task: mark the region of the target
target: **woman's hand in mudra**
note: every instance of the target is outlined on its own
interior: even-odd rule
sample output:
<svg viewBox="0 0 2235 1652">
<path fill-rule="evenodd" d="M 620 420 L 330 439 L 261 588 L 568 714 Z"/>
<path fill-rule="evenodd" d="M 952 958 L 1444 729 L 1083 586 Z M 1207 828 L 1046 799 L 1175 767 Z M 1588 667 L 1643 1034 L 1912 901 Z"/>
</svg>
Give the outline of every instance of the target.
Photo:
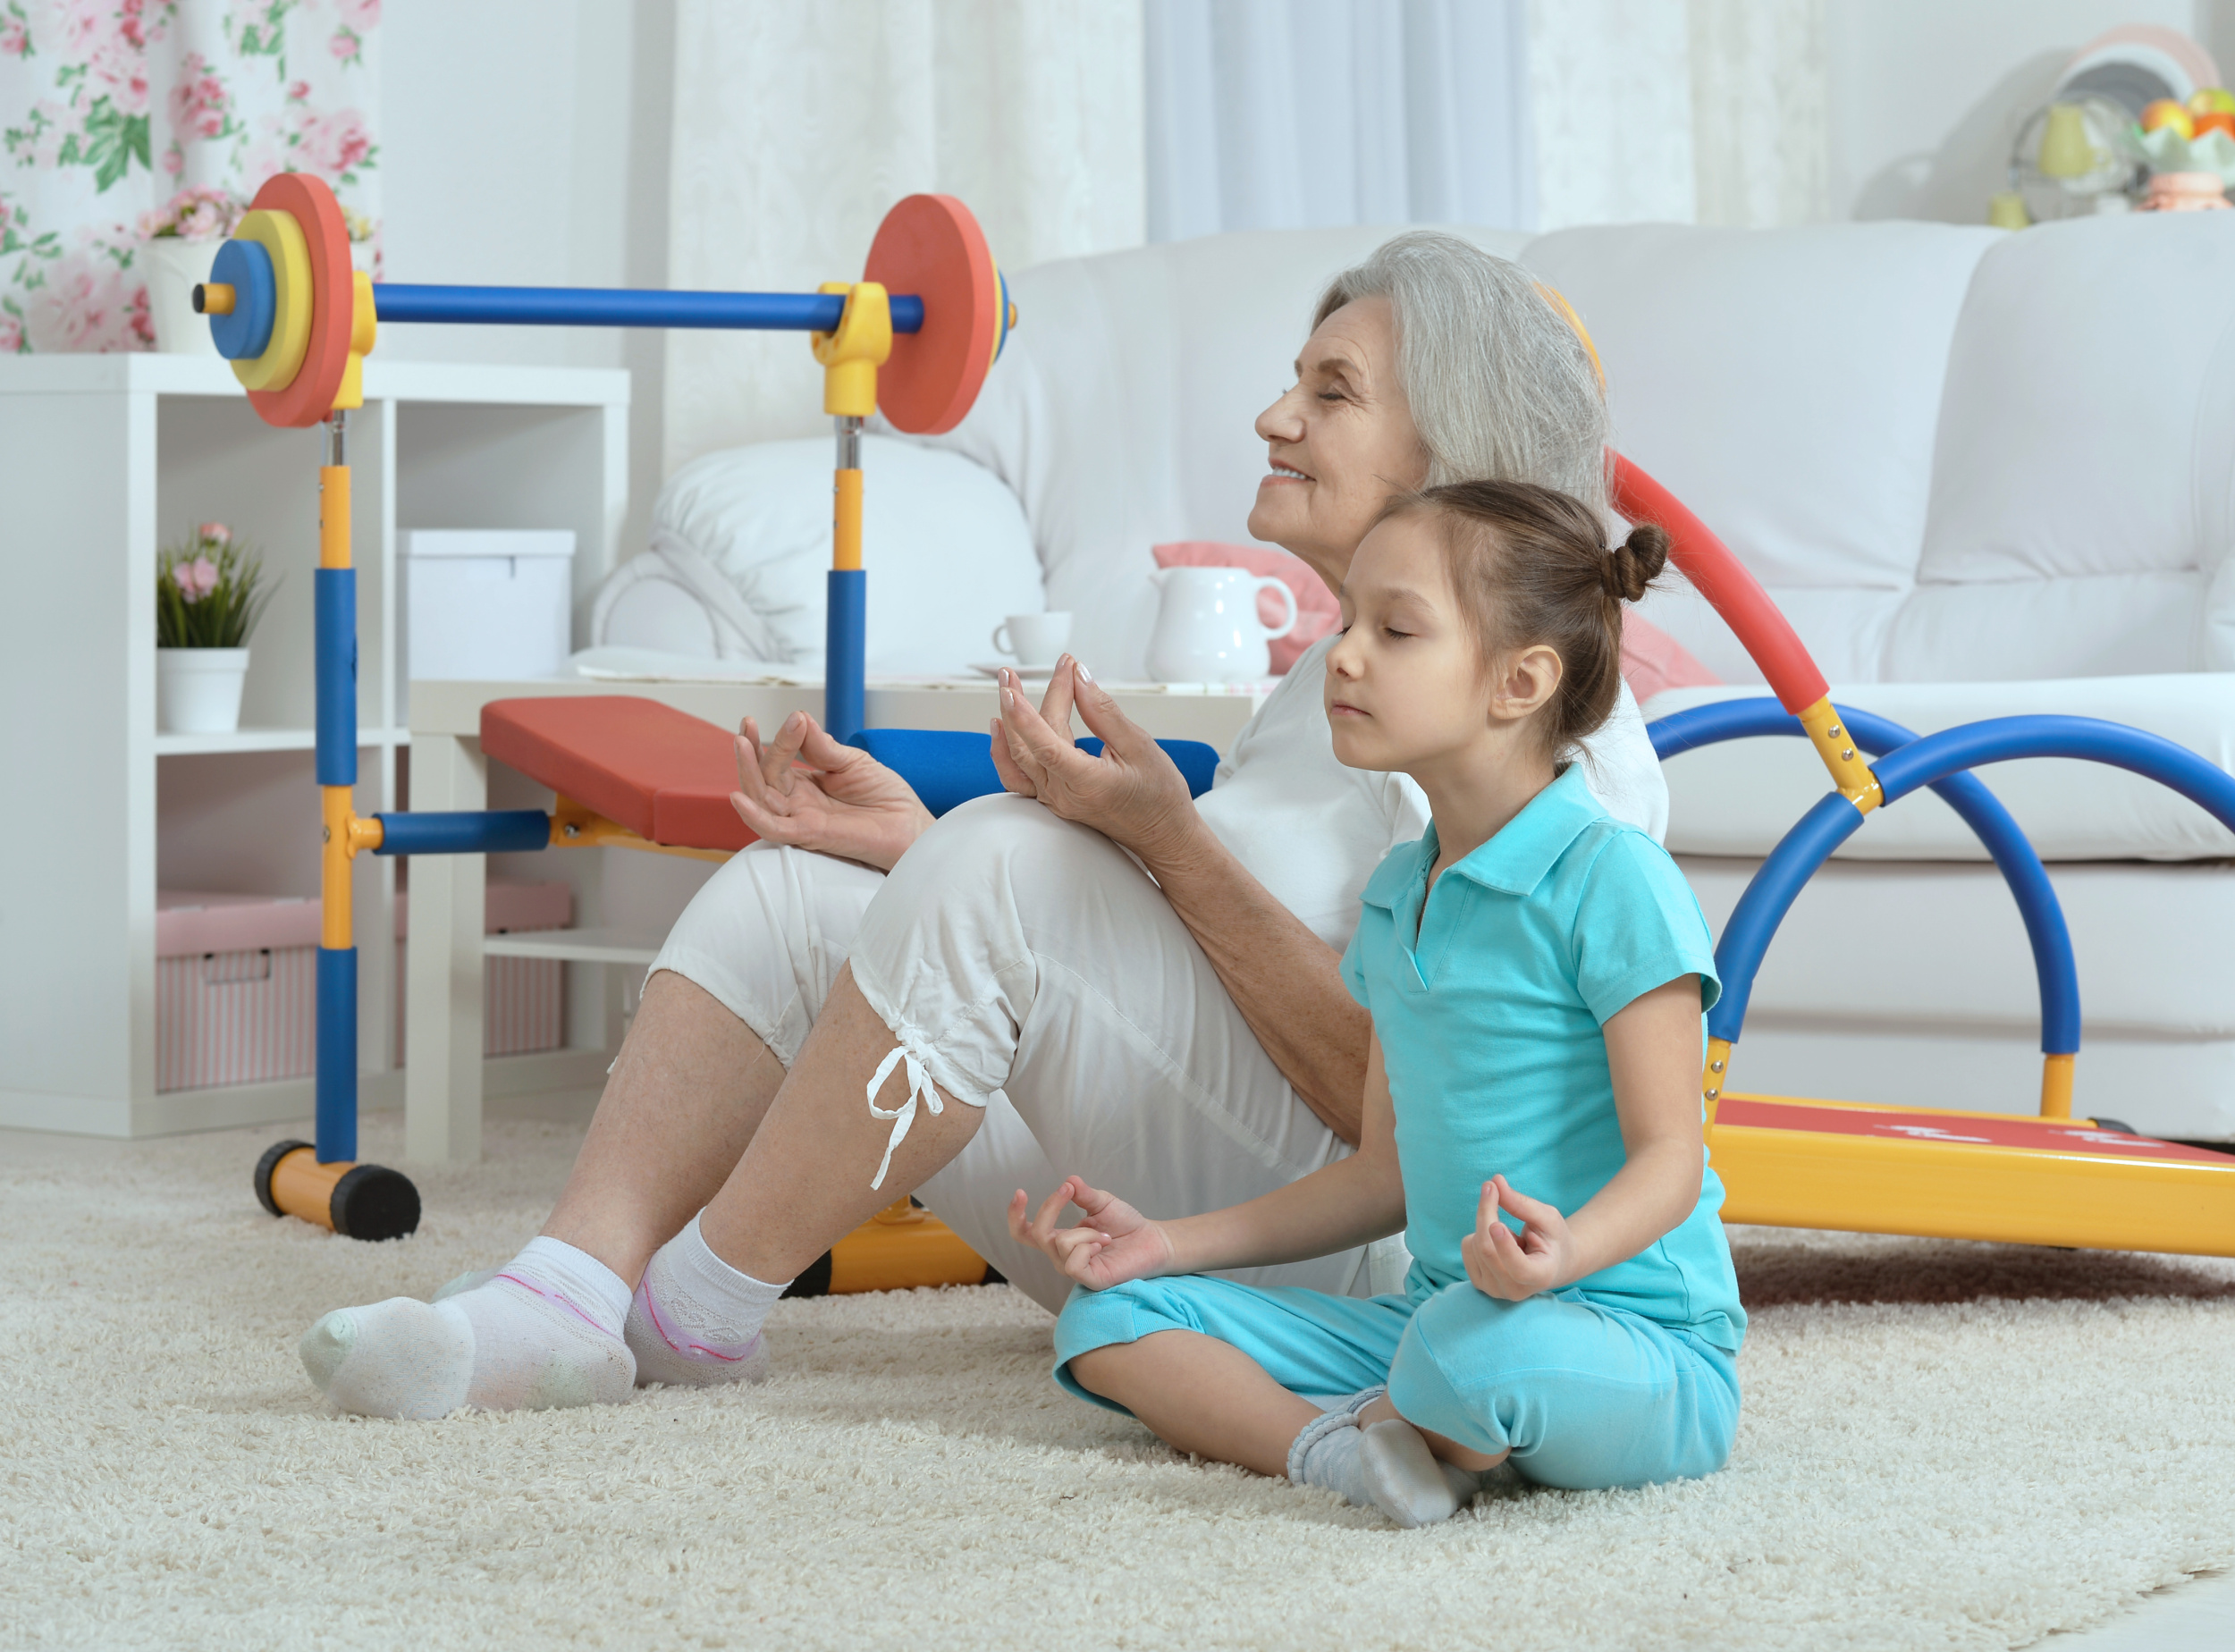
<svg viewBox="0 0 2235 1652">
<path fill-rule="evenodd" d="M 991 755 L 1004 785 L 1011 793 L 1040 800 L 1060 817 L 1092 827 L 1154 866 L 1161 847 L 1180 841 L 1193 818 L 1193 805 L 1185 778 L 1159 745 L 1120 711 L 1115 702 L 1068 653 L 1058 662 L 1040 710 L 1032 708 L 1014 671 L 1002 672 L 1001 718 L 991 725 Z M 1069 732 L 1074 705 L 1090 730 L 1105 743 L 1100 757 L 1079 749 Z"/>
<path fill-rule="evenodd" d="M 1175 1252 L 1162 1227 L 1110 1193 L 1092 1188 L 1080 1176 L 1068 1177 L 1027 1221 L 1028 1195 L 1021 1189 L 1014 1193 L 1008 1210 L 1008 1226 L 1012 1238 L 1050 1255 L 1064 1277 L 1092 1290 L 1101 1290 L 1135 1279 L 1156 1277 L 1170 1270 Z M 1061 1229 L 1056 1225 L 1066 1205 L 1075 1203 L 1084 1214 L 1086 1226 Z"/>
<path fill-rule="evenodd" d="M 849 858 L 888 872 L 916 838 L 932 823 L 932 817 L 903 779 L 864 752 L 839 743 L 804 712 L 794 712 L 764 746 L 754 718 L 745 718 L 734 740 L 739 788 L 729 799 L 744 823 L 765 841 Z"/>
</svg>

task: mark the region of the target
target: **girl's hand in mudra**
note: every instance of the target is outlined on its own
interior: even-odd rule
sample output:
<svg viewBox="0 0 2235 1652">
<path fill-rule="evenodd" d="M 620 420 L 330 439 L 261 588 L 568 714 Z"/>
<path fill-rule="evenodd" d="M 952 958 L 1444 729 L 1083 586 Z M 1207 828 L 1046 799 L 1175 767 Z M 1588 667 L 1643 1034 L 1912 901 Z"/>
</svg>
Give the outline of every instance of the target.
<svg viewBox="0 0 2235 1652">
<path fill-rule="evenodd" d="M 739 788 L 729 800 L 746 827 L 769 842 L 824 853 L 889 871 L 916 838 L 932 823 L 932 817 L 904 780 L 866 753 L 837 742 L 805 712 L 794 712 L 764 746 L 754 718 L 745 718 L 734 740 Z"/>
<path fill-rule="evenodd" d="M 1021 1188 L 1014 1194 L 1008 1213 L 1011 1236 L 1048 1254 L 1066 1277 L 1094 1291 L 1170 1271 L 1175 1252 L 1160 1224 L 1147 1218 L 1112 1194 L 1091 1187 L 1077 1176 L 1071 1176 L 1043 1201 L 1035 1216 L 1026 1221 L 1027 1194 Z M 1087 1225 L 1069 1229 L 1056 1226 L 1065 1205 L 1075 1203 L 1085 1216 Z"/>
<path fill-rule="evenodd" d="M 1556 1208 L 1515 1193 L 1501 1175 L 1482 1185 L 1476 1232 L 1461 1241 L 1462 1260 L 1468 1277 L 1484 1294 L 1501 1300 L 1517 1301 L 1566 1284 L 1573 1245 L 1565 1220 Z M 1501 1208 L 1520 1218 L 1524 1226 L 1519 1237 L 1498 1218 Z"/>
</svg>

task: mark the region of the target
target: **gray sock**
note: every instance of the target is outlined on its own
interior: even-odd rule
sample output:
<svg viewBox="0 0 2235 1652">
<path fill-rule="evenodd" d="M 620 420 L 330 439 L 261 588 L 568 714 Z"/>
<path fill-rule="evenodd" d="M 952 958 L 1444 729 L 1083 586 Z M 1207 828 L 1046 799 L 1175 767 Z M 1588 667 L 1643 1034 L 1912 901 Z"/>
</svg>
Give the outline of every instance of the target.
<svg viewBox="0 0 2235 1652">
<path fill-rule="evenodd" d="M 1335 1490 L 1354 1506 L 1376 1506 L 1400 1527 L 1413 1528 L 1445 1520 L 1474 1494 L 1473 1476 L 1465 1476 L 1468 1488 L 1463 1494 L 1447 1476 L 1457 1472 L 1434 1459 L 1420 1432 L 1400 1420 L 1389 1420 L 1362 1431 L 1349 1410 L 1324 1412 L 1299 1432 L 1289 1451 L 1286 1472 L 1292 1482 Z M 1360 1409 L 1375 1396 L 1366 1395 Z"/>
<path fill-rule="evenodd" d="M 1446 1476 L 1448 1467 L 1434 1457 L 1424 1437 L 1409 1423 L 1395 1418 L 1376 1423 L 1362 1430 L 1358 1458 L 1371 1501 L 1401 1527 L 1414 1528 L 1441 1521 L 1455 1513 L 1460 1500 Z"/>
<path fill-rule="evenodd" d="M 1300 1431 L 1288 1451 L 1286 1475 L 1293 1483 L 1334 1490 L 1354 1506 L 1373 1506 L 1373 1498 L 1367 1488 L 1360 1458 L 1361 1434 L 1352 1413 L 1339 1410 L 1321 1413 Z"/>
</svg>

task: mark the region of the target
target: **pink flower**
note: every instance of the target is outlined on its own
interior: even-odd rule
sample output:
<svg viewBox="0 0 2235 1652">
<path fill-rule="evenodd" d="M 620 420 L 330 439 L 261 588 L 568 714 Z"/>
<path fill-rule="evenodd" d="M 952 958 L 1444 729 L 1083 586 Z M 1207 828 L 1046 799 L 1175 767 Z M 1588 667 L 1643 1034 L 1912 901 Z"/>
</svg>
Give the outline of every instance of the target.
<svg viewBox="0 0 2235 1652">
<path fill-rule="evenodd" d="M 208 72 L 209 65 L 199 53 L 189 53 L 181 64 L 180 78 L 171 89 L 168 106 L 173 128 L 202 139 L 224 136 L 229 125 L 230 100 L 223 80 Z"/>
<path fill-rule="evenodd" d="M 328 114 L 306 114 L 299 128 L 299 160 L 305 169 L 329 177 L 347 173 L 367 157 L 373 149 L 371 135 L 360 113 L 352 109 L 342 109 Z"/>
<path fill-rule="evenodd" d="M 352 31 L 344 29 L 333 33 L 329 41 L 329 51 L 341 63 L 346 63 L 359 60 L 362 46 L 361 38 Z"/>
<path fill-rule="evenodd" d="M 219 572 L 216 565 L 206 557 L 197 557 L 192 561 L 174 565 L 173 577 L 183 602 L 189 604 L 196 603 L 212 593 L 218 583 Z"/>
<path fill-rule="evenodd" d="M 94 78 L 109 89 L 117 106 L 125 114 L 140 114 L 148 107 L 149 81 L 144 49 L 119 37 L 103 42 L 91 57 L 90 67 Z"/>
<path fill-rule="evenodd" d="M 382 8 L 381 0 L 336 0 L 335 8 L 337 16 L 342 24 L 359 32 L 376 27 L 380 21 Z"/>
<path fill-rule="evenodd" d="M 0 17 L 0 54 L 21 57 L 29 55 L 30 45 L 27 22 L 22 18 L 15 16 Z"/>
<path fill-rule="evenodd" d="M 63 40 L 71 55 L 83 59 L 90 56 L 100 38 L 108 30 L 108 7 L 105 0 L 64 0 L 59 10 Z"/>
<path fill-rule="evenodd" d="M 161 164 L 164 171 L 174 179 L 181 174 L 184 167 L 184 154 L 175 139 L 161 157 Z"/>
<path fill-rule="evenodd" d="M 24 336 L 22 324 L 16 316 L 4 311 L 0 311 L 0 354 L 20 354 L 24 349 Z"/>
<path fill-rule="evenodd" d="M 81 228 L 75 236 L 75 245 L 52 266 L 46 283 L 25 295 L 25 325 L 34 347 L 41 351 L 124 352 L 148 348 L 152 338 L 143 281 L 119 255 L 131 244 L 129 227 L 120 223 L 104 228 Z"/>
<path fill-rule="evenodd" d="M 0 197 L 0 238 L 4 238 L 13 221 L 14 210 L 4 197 Z"/>
<path fill-rule="evenodd" d="M 306 101 L 309 96 L 311 88 L 309 83 L 306 80 L 298 80 L 289 83 L 285 94 L 287 101 L 299 103 Z"/>
<path fill-rule="evenodd" d="M 221 545 L 230 544 L 232 536 L 228 527 L 222 522 L 211 521 L 199 524 L 197 529 L 198 537 L 201 540 Z"/>
</svg>

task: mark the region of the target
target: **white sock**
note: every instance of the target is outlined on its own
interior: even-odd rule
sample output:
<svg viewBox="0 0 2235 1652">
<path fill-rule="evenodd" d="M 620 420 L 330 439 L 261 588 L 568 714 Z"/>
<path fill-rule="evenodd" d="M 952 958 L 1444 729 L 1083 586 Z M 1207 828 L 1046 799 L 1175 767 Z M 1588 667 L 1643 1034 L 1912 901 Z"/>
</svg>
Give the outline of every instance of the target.
<svg viewBox="0 0 2235 1652">
<path fill-rule="evenodd" d="M 1289 1450 L 1287 1471 L 1290 1480 L 1336 1491 L 1354 1505 L 1378 1507 L 1400 1527 L 1415 1528 L 1449 1518 L 1461 1500 L 1418 1431 L 1400 1420 L 1389 1420 L 1361 1431 L 1351 1412 L 1325 1412 L 1302 1429 Z"/>
<path fill-rule="evenodd" d="M 654 1255 L 628 1307 L 625 1332 L 640 1384 L 704 1386 L 759 1380 L 767 1374 L 766 1348 L 760 1331 L 769 1310 L 790 1282 L 765 1283 L 734 1268 L 713 1253 L 702 1236 L 699 1217 Z"/>
<path fill-rule="evenodd" d="M 496 1274 L 454 1280 L 431 1304 L 402 1297 L 327 1313 L 306 1333 L 298 1349 L 312 1381 L 339 1410 L 365 1415 L 412 1419 L 437 1419 L 467 1405 L 487 1410 L 548 1409 L 624 1400 L 630 1395 L 635 1365 L 620 1333 L 629 1300 L 627 1285 L 595 1258 L 563 1242 L 538 1236 Z"/>
</svg>

